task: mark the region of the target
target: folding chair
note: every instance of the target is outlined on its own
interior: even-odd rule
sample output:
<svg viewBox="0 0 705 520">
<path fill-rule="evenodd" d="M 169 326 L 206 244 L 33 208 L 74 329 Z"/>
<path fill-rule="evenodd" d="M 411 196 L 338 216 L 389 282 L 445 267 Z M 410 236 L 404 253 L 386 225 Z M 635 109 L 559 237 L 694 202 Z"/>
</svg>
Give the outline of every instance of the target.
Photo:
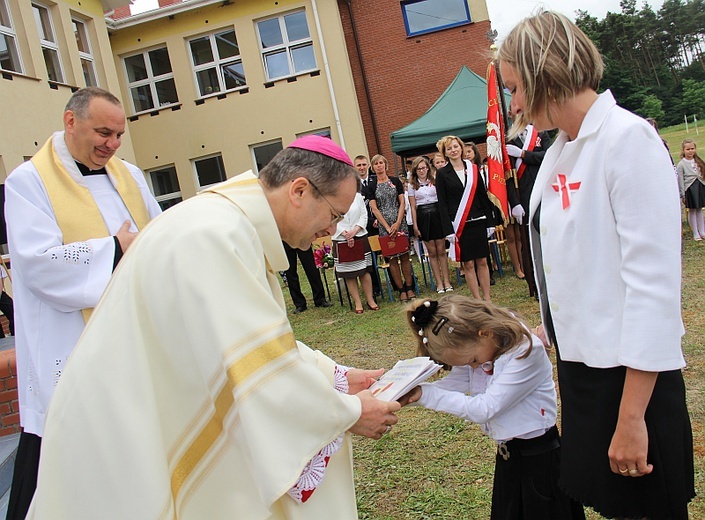
<svg viewBox="0 0 705 520">
<path fill-rule="evenodd" d="M 503 226 L 499 225 L 495 227 L 495 231 L 491 238 L 488 242 L 490 247 L 491 256 L 494 261 L 496 270 L 497 270 L 500 276 L 503 276 L 502 262 L 505 261 L 507 256 L 506 243 Z M 500 251 L 500 245 L 502 248 Z"/>
<path fill-rule="evenodd" d="M 317 239 L 312 243 L 314 250 L 321 248 L 325 245 L 331 248 L 332 253 L 332 236 L 326 236 Z M 341 286 L 341 279 L 337 275 L 334 268 L 331 268 L 334 274 L 335 282 L 338 293 L 341 306 L 344 305 Z M 320 268 L 320 270 L 324 280 L 329 301 L 331 299 L 326 272 L 329 268 Z M 350 295 L 346 284 L 344 280 L 342 280 L 342 286 L 344 287 L 350 308 L 352 309 L 352 304 Z"/>
</svg>

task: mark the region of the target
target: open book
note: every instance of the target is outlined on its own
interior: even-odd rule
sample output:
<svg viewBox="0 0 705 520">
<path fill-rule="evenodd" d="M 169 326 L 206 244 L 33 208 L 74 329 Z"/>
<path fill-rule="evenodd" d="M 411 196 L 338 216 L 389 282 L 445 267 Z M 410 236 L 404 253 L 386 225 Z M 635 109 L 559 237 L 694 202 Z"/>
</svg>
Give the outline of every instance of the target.
<svg viewBox="0 0 705 520">
<path fill-rule="evenodd" d="M 382 375 L 380 379 L 369 388 L 372 392 L 374 396 L 381 400 L 389 402 L 400 398 L 420 383 L 426 380 L 441 369 L 441 365 L 437 364 L 428 357 L 417 357 L 409 359 L 398 361 L 393 368 Z"/>
</svg>

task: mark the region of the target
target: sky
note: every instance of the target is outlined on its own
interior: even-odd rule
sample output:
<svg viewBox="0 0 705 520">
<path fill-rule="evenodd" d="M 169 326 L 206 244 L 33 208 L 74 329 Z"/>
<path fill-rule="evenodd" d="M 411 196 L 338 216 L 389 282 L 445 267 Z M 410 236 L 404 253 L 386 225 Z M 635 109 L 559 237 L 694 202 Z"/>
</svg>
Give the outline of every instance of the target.
<svg viewBox="0 0 705 520">
<path fill-rule="evenodd" d="M 604 18 L 607 12 L 621 13 L 620 0 L 545 0 L 541 2 L 534 0 L 486 0 L 492 26 L 498 33 L 497 43 L 501 43 L 515 25 L 524 18 L 532 15 L 539 7 L 560 12 L 568 16 L 571 20 L 575 20 L 577 10 L 583 10 L 600 20 Z M 655 12 L 659 10 L 664 0 L 637 0 L 637 10 L 647 2 Z"/>
<path fill-rule="evenodd" d="M 620 5 L 620 0 L 546 0 L 542 1 L 530 0 L 486 0 L 492 26 L 498 33 L 498 44 L 502 41 L 516 24 L 524 18 L 534 13 L 538 7 L 561 12 L 573 20 L 575 19 L 575 12 L 579 9 L 585 10 L 591 15 L 599 19 L 603 19 L 607 12 L 621 12 Z M 134 14 L 156 8 L 158 0 L 134 0 L 131 11 Z M 649 5 L 656 11 L 661 7 L 663 0 L 646 0 Z M 637 0 L 637 9 L 641 8 L 645 2 L 645 0 Z"/>
</svg>

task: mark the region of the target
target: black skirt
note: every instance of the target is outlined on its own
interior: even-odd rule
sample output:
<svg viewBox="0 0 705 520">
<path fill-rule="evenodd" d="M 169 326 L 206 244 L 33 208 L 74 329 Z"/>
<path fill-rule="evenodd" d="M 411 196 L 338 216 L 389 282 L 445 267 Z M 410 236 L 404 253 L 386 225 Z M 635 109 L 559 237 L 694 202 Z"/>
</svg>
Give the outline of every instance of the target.
<svg viewBox="0 0 705 520">
<path fill-rule="evenodd" d="M 550 430 L 540 437 L 529 439 L 513 439 L 500 446 L 496 457 L 492 499 L 491 520 L 520 520 L 524 519 L 551 520 L 583 520 L 585 516 L 581 505 L 567 497 L 559 488 L 558 481 L 560 466 L 560 441 L 557 428 L 553 426 Z"/>
<path fill-rule="evenodd" d="M 481 219 L 479 220 L 466 222 L 461 236 L 459 238 L 459 243 L 461 254 L 461 262 L 464 262 L 481 258 L 486 258 L 489 254 L 489 247 L 487 235 L 487 219 Z"/>
<path fill-rule="evenodd" d="M 445 238 L 446 234 L 444 232 L 439 209 L 438 203 L 430 203 L 432 204 L 416 205 L 417 225 L 423 241 L 431 241 Z"/>
<path fill-rule="evenodd" d="M 637 478 L 623 477 L 612 472 L 609 464 L 608 451 L 616 425 L 626 372 L 626 367 L 603 369 L 591 368 L 582 363 L 561 361 L 558 355 L 558 376 L 562 407 L 562 442 L 560 486 L 571 497 L 607 517 L 663 519 L 688 519 L 687 503 L 695 496 L 692 432 L 685 397 L 685 388 L 681 370 L 660 372 L 645 415 L 648 437 L 647 461 L 654 466 L 652 473 Z"/>
<path fill-rule="evenodd" d="M 696 179 L 688 188 L 685 193 L 685 204 L 688 209 L 700 209 L 705 207 L 705 186 L 703 183 Z"/>
</svg>

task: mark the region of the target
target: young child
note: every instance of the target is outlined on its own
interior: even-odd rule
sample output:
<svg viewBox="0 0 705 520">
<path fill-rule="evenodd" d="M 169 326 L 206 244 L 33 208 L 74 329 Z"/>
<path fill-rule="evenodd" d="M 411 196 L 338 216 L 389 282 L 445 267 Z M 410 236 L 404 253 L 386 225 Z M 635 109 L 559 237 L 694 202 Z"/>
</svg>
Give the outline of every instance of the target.
<svg viewBox="0 0 705 520">
<path fill-rule="evenodd" d="M 438 301 L 426 300 L 412 304 L 407 312 L 408 322 L 418 341 L 418 354 L 428 356 L 452 369 L 446 377 L 435 382 L 421 384 L 403 398 L 402 404 L 416 403 L 430 409 L 446 412 L 479 424 L 484 432 L 498 443 L 492 501 L 491 518 L 505 520 L 531 518 L 565 520 L 585 518 L 582 506 L 566 497 L 558 486 L 560 443 L 556 422 L 557 403 L 551 363 L 541 342 L 516 315 L 488 302 L 460 295 L 451 295 Z"/>
<path fill-rule="evenodd" d="M 705 207 L 705 173 L 705 163 L 697 154 L 695 141 L 691 139 L 682 140 L 681 159 L 677 166 L 677 171 L 679 183 L 680 195 L 688 211 L 688 221 L 693 233 L 694 240 L 699 241 L 705 238 L 705 222 L 703 218 L 702 208 Z"/>
</svg>

